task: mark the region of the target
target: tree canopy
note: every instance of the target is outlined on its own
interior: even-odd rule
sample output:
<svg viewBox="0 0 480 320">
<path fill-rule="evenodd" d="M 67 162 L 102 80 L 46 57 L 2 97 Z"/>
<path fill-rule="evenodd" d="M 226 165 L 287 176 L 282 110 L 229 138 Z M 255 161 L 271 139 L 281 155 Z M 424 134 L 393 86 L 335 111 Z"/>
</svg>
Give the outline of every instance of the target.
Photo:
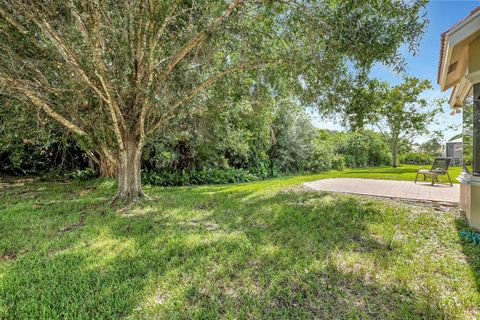
<svg viewBox="0 0 480 320">
<path fill-rule="evenodd" d="M 0 92 L 44 113 L 76 135 L 79 143 L 92 159 L 118 178 L 118 197 L 130 200 L 143 195 L 140 179 L 140 159 L 146 139 L 174 119 L 208 111 L 214 105 L 212 101 L 228 102 L 235 94 L 248 96 L 256 86 L 271 96 L 286 94 L 297 97 L 306 103 L 320 106 L 337 101 L 342 92 L 341 88 L 352 69 L 368 69 L 374 62 L 380 62 L 400 71 L 405 65 L 398 48 L 405 44 L 414 52 L 426 23 L 423 10 L 426 1 L 308 1 L 300 0 L 270 1 L 264 0 L 202 1 L 179 0 L 161 1 L 143 0 L 117 1 L 49 0 L 34 2 L 23 0 L 0 0 Z"/>
</svg>

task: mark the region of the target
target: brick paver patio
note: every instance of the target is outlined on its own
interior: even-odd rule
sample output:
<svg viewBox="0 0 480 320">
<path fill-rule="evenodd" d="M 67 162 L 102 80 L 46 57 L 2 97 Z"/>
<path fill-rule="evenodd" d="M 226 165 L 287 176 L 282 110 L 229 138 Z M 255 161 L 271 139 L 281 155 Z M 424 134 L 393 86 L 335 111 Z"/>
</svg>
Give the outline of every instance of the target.
<svg viewBox="0 0 480 320">
<path fill-rule="evenodd" d="M 454 184 L 453 188 L 450 185 L 436 184 L 432 187 L 430 183 L 420 182 L 415 183 L 410 181 L 377 180 L 373 179 L 340 178 L 335 178 L 331 179 L 324 179 L 311 182 L 304 184 L 309 188 L 320 191 L 338 192 L 343 193 L 358 194 L 382 197 L 422 200 L 459 203 L 459 184 Z"/>
</svg>

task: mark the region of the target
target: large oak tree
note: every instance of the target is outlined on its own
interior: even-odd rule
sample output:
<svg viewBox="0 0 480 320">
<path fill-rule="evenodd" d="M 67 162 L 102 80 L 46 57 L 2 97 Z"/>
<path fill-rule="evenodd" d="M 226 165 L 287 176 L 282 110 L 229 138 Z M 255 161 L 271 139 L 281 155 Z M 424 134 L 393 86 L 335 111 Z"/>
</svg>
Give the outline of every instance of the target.
<svg viewBox="0 0 480 320">
<path fill-rule="evenodd" d="M 402 59 L 397 50 L 405 42 L 414 51 L 425 24 L 422 11 L 426 1 L 389 1 L 223 0 L 197 1 L 187 0 L 0 0 L 0 92 L 41 111 L 76 135 L 81 146 L 100 167 L 104 175 L 116 175 L 118 180 L 117 197 L 130 200 L 143 196 L 140 173 L 140 162 L 142 151 L 148 137 L 171 121 L 186 114 L 201 112 L 213 103 L 208 103 L 212 90 L 222 90 L 222 83 L 229 87 L 242 75 L 253 76 L 274 94 L 287 90 L 308 102 L 335 99 L 337 81 L 353 67 L 367 68 L 378 61 L 397 68 L 402 68 Z"/>
</svg>

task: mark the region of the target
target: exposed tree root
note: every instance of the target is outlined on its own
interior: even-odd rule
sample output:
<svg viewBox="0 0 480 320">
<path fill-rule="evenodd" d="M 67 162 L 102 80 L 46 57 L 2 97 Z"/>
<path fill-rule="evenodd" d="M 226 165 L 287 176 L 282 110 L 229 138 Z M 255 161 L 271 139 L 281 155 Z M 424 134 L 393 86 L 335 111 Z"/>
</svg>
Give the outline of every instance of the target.
<svg viewBox="0 0 480 320">
<path fill-rule="evenodd" d="M 128 193 L 126 194 L 122 192 L 118 191 L 114 196 L 111 201 L 111 206 L 113 206 L 120 202 L 124 205 L 126 205 L 144 200 L 144 199 L 148 200 L 152 200 L 152 198 L 146 194 L 141 190 L 141 191 L 133 193 Z"/>
</svg>

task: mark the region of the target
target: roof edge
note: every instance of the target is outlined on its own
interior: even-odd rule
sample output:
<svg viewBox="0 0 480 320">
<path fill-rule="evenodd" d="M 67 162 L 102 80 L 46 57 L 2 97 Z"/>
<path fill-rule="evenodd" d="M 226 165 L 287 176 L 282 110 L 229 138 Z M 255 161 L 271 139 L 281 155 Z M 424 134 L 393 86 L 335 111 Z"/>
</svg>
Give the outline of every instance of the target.
<svg viewBox="0 0 480 320">
<path fill-rule="evenodd" d="M 440 84 L 440 79 L 445 51 L 446 37 L 447 34 L 462 24 L 466 21 L 472 16 L 476 13 L 480 11 L 480 6 L 478 6 L 472 10 L 469 14 L 450 28 L 441 34 L 440 45 L 440 56 L 438 69 L 437 76 L 437 83 Z"/>
</svg>

